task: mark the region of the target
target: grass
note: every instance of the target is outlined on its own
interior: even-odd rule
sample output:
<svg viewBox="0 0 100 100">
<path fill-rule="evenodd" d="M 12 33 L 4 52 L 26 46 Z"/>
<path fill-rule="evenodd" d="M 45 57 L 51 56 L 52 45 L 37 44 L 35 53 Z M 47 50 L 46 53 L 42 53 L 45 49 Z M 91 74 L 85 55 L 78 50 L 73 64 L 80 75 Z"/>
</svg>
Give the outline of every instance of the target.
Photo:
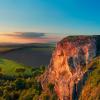
<svg viewBox="0 0 100 100">
<path fill-rule="evenodd" d="M 42 87 L 40 83 L 37 78 L 43 73 L 44 73 L 45 69 L 45 66 L 40 66 L 39 68 L 35 68 L 27 66 L 25 66 L 21 64 L 17 64 L 16 62 L 2 58 L 0 58 L 0 100 L 39 100 L 40 96 L 44 98 L 46 96 L 42 94 Z M 15 76 L 19 74 L 23 74 L 24 75 L 20 77 L 20 76 L 17 77 Z M 1 76 L 6 76 L 2 78 Z M 20 71 L 18 72 L 16 72 L 16 71 L 17 68 L 17 71 Z M 12 76 L 12 78 L 10 77 L 8 76 Z M 3 74 L 3 75 L 1 74 L 2 72 Z M 44 100 L 43 98 L 42 100 Z M 30 75 L 32 76 L 29 76 Z M 26 76 L 28 77 L 25 77 Z"/>
<path fill-rule="evenodd" d="M 89 72 L 87 76 L 87 79 L 81 93 L 80 98 L 79 100 L 100 100 L 100 57 L 95 58 L 88 66 L 87 65 Z"/>
<path fill-rule="evenodd" d="M 0 73 L 4 73 L 2 74 L 7 75 L 13 76 L 14 74 L 15 76 L 19 74 L 20 74 L 20 72 L 16 72 L 16 69 L 26 69 L 22 72 L 21 73 L 21 74 L 30 75 L 32 74 L 32 67 L 27 67 L 21 64 L 19 64 L 13 61 L 1 58 L 0 59 Z"/>
</svg>

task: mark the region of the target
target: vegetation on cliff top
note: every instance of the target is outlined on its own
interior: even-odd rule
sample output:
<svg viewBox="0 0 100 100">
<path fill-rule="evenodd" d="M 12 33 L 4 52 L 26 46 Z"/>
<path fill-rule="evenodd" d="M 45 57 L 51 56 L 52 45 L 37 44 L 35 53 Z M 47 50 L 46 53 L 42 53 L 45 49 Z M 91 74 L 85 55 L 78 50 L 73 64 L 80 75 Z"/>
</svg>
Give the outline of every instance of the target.
<svg viewBox="0 0 100 100">
<path fill-rule="evenodd" d="M 92 62 L 91 60 L 91 62 L 87 67 L 87 78 L 84 85 L 82 89 L 81 95 L 79 96 L 79 100 L 100 100 L 100 57 L 95 58 Z"/>
<path fill-rule="evenodd" d="M 71 42 L 76 42 L 80 40 L 84 40 L 84 44 L 86 42 L 87 44 L 88 40 L 95 38 L 94 36 L 86 36 L 82 35 L 78 36 L 77 35 L 75 36 L 68 36 L 61 41 L 62 42 L 68 41 Z"/>
<path fill-rule="evenodd" d="M 44 73 L 45 69 L 45 66 L 41 66 L 37 68 L 30 67 L 19 64 L 17 64 L 17 63 L 6 59 L 0 58 L 0 100 L 40 100 L 38 99 L 43 100 L 57 100 L 57 96 L 55 92 L 54 91 L 54 86 L 52 84 L 48 84 L 48 88 L 46 92 L 44 91 L 43 90 L 41 84 L 38 79 L 39 76 Z"/>
</svg>

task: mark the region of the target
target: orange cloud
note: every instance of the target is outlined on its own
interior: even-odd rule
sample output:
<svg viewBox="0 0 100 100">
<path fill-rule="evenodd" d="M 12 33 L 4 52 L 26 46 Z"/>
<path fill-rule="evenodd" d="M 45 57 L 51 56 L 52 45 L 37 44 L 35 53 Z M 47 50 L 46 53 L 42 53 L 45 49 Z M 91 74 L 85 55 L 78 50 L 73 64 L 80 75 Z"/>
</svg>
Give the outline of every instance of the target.
<svg viewBox="0 0 100 100">
<path fill-rule="evenodd" d="M 0 42 L 3 43 L 30 43 L 35 42 L 31 39 L 19 38 L 20 37 L 12 36 L 7 36 L 3 35 L 5 36 L 0 36 Z"/>
</svg>

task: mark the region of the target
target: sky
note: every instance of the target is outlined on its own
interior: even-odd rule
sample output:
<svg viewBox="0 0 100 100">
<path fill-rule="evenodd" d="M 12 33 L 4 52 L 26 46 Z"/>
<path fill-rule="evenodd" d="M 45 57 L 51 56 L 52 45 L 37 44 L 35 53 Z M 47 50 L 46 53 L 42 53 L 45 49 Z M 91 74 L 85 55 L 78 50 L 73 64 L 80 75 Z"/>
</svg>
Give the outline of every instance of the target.
<svg viewBox="0 0 100 100">
<path fill-rule="evenodd" d="M 7 42 L 5 43 L 12 42 L 22 43 L 41 42 L 52 42 L 57 41 L 61 38 L 68 35 L 78 35 L 83 34 L 87 35 L 96 34 L 100 35 L 100 0 L 0 0 L 0 42 Z M 32 35 L 32 39 L 31 37 L 28 37 Z M 37 36 L 36 38 L 36 34 L 38 34 Z M 39 36 L 42 35 L 44 36 Z"/>
</svg>

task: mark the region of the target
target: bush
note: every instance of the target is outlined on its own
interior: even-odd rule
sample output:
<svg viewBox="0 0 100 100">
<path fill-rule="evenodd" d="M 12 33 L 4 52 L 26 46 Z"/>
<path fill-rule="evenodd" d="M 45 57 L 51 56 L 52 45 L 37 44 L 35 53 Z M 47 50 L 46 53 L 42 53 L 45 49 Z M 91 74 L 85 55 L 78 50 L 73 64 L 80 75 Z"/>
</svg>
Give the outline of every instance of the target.
<svg viewBox="0 0 100 100">
<path fill-rule="evenodd" d="M 15 72 L 20 73 L 21 72 L 25 72 L 25 68 L 17 68 Z"/>
<path fill-rule="evenodd" d="M 55 92 L 54 91 L 54 84 L 50 83 L 49 82 L 48 87 L 51 93 Z"/>
<path fill-rule="evenodd" d="M 58 100 L 58 97 L 56 93 L 55 92 L 52 96 L 52 100 Z"/>
<path fill-rule="evenodd" d="M 0 68 L 0 73 L 2 70 L 2 68 Z"/>
<path fill-rule="evenodd" d="M 28 95 L 22 98 L 25 100 L 33 100 L 33 99 L 32 95 Z"/>
<path fill-rule="evenodd" d="M 0 73 L 0 78 L 1 80 L 4 76 L 4 75 L 1 71 Z"/>
<path fill-rule="evenodd" d="M 34 84 L 35 94 L 40 95 L 42 91 L 42 87 L 40 82 L 35 82 Z"/>
<path fill-rule="evenodd" d="M 50 96 L 49 95 L 45 95 L 43 98 L 43 100 L 50 100 Z"/>
<path fill-rule="evenodd" d="M 15 83 L 16 89 L 24 89 L 25 87 L 25 83 L 26 85 L 25 81 L 26 80 L 18 79 Z"/>
<path fill-rule="evenodd" d="M 3 96 L 3 91 L 1 87 L 0 90 L 0 96 Z"/>
</svg>

